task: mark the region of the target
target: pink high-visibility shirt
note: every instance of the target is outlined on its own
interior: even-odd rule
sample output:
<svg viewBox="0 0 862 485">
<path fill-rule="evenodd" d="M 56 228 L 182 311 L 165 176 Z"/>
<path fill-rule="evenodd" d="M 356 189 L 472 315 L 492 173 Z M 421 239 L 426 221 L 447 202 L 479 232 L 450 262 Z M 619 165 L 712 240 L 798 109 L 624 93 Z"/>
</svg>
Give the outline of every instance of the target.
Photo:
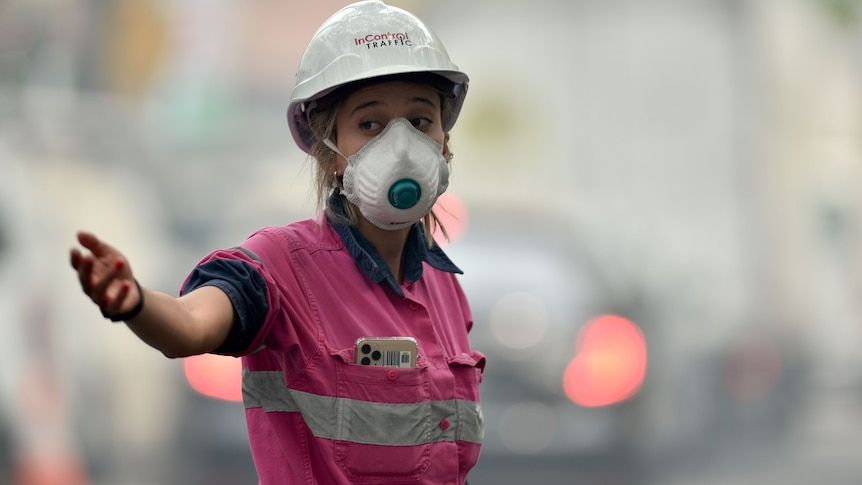
<svg viewBox="0 0 862 485">
<path fill-rule="evenodd" d="M 200 264 L 218 260 L 240 263 L 265 283 L 266 310 L 262 325 L 242 351 L 231 352 L 242 356 L 244 402 L 251 450 L 261 484 L 435 484 L 462 485 L 479 456 L 483 433 L 479 388 L 485 358 L 471 347 L 467 336 L 472 324 L 471 312 L 456 275 L 423 262 L 420 278 L 400 284 L 400 292 L 374 281 L 361 268 L 331 223 L 309 220 L 282 227 L 267 227 L 253 234 L 238 248 L 213 251 Z M 392 368 L 354 365 L 354 344 L 359 337 L 411 336 L 418 341 L 418 362 L 416 368 Z M 248 311 L 233 293 L 228 292 L 238 313 Z"/>
</svg>

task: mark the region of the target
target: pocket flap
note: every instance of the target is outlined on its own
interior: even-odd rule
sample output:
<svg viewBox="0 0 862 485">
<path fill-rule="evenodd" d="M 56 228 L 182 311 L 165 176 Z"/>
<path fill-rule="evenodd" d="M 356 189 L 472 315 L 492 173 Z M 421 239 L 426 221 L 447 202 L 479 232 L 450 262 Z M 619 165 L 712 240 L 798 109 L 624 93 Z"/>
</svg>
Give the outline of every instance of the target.
<svg viewBox="0 0 862 485">
<path fill-rule="evenodd" d="M 479 351 L 474 350 L 469 353 L 456 354 L 447 358 L 447 363 L 450 365 L 458 365 L 478 368 L 482 372 L 484 372 L 486 361 L 486 357 Z"/>
</svg>

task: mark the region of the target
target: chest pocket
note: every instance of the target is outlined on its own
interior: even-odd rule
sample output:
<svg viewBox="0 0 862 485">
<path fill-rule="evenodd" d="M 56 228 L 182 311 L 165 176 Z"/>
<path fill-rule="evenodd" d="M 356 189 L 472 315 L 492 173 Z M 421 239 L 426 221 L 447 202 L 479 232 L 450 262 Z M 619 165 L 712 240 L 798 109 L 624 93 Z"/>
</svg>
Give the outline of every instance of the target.
<svg viewBox="0 0 862 485">
<path fill-rule="evenodd" d="M 481 382 L 486 360 L 485 356 L 480 352 L 476 351 L 472 351 L 468 353 L 457 354 L 447 358 L 447 362 L 454 376 L 456 389 L 455 390 L 456 398 L 477 402 L 480 401 L 479 385 Z"/>
<path fill-rule="evenodd" d="M 432 412 L 427 367 L 422 363 L 417 368 L 393 368 L 355 365 L 347 360 L 348 351 L 330 356 L 335 359 L 338 399 L 337 421 L 338 433 L 335 454 L 337 465 L 352 480 L 360 481 L 365 480 L 386 481 L 415 480 L 421 477 L 430 466 L 431 456 L 430 436 Z"/>
</svg>

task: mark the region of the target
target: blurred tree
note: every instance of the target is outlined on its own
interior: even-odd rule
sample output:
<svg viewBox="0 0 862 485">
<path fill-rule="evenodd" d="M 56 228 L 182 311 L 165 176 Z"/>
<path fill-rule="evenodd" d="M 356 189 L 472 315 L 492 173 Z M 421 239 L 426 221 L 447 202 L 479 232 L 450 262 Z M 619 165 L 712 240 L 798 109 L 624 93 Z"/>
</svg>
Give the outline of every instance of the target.
<svg viewBox="0 0 862 485">
<path fill-rule="evenodd" d="M 108 19 L 104 56 L 108 86 L 114 91 L 132 97 L 138 97 L 146 91 L 164 63 L 165 56 L 168 52 L 169 26 L 165 12 L 152 1 L 138 0 L 123 0 L 115 3 Z"/>
<path fill-rule="evenodd" d="M 827 10 L 828 14 L 842 27 L 849 28 L 856 26 L 859 22 L 860 14 L 862 11 L 862 0 L 813 0 Z"/>
</svg>

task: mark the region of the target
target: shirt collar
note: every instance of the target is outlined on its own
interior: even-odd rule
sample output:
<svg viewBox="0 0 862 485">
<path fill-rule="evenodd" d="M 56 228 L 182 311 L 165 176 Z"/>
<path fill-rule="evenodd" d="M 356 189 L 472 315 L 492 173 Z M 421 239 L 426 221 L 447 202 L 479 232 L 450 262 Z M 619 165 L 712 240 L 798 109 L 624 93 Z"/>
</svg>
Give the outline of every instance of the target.
<svg viewBox="0 0 862 485">
<path fill-rule="evenodd" d="M 385 281 L 400 297 L 404 295 L 399 283 L 376 249 L 355 226 L 329 218 L 329 223 L 337 233 L 363 273 L 376 283 L 381 284 Z M 439 270 L 452 273 L 463 273 L 448 257 L 440 247 L 435 242 L 430 249 L 427 245 L 422 224 L 417 222 L 410 229 L 404 249 L 404 274 L 406 279 L 412 283 L 418 280 L 423 274 L 423 261 Z M 344 200 L 336 190 L 330 198 L 330 207 L 337 216 L 345 216 Z"/>
</svg>

